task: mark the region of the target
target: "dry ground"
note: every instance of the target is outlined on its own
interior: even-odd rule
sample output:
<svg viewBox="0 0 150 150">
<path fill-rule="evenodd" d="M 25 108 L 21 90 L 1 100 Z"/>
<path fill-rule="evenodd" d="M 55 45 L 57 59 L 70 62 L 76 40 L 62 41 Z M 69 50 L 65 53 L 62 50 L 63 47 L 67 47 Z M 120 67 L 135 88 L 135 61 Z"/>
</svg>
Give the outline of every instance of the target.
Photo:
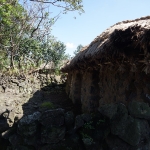
<svg viewBox="0 0 150 150">
<path fill-rule="evenodd" d="M 78 106 L 74 106 L 71 101 L 66 94 L 64 89 L 57 89 L 49 88 L 51 89 L 44 90 L 44 89 L 39 90 L 32 94 L 27 94 L 17 93 L 19 94 L 8 92 L 4 93 L 0 93 L 0 106 L 13 106 L 13 107 L 18 105 L 22 105 L 23 113 L 25 115 L 30 114 L 36 111 L 41 111 L 41 104 L 45 102 L 50 102 L 54 104 L 55 108 L 62 108 L 66 110 L 64 111 L 72 111 L 76 114 L 79 114 L 80 112 Z"/>
</svg>

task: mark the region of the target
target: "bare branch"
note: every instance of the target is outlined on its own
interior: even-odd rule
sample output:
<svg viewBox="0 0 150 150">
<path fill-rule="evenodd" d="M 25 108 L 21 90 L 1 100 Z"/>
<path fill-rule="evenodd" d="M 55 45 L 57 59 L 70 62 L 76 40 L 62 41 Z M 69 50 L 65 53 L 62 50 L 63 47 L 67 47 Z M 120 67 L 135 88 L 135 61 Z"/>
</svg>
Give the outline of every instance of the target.
<svg viewBox="0 0 150 150">
<path fill-rule="evenodd" d="M 31 38 L 32 38 L 35 31 L 38 30 L 41 23 L 43 19 L 43 12 L 41 10 L 42 16 L 36 28 L 32 31 L 30 39 Z"/>
<path fill-rule="evenodd" d="M 65 2 L 64 0 L 65 6 L 57 4 L 56 3 L 61 1 L 57 0 L 52 2 L 50 1 L 36 0 L 29 0 L 33 2 L 47 3 L 48 5 L 48 3 L 53 5 L 54 6 L 59 7 L 65 9 L 65 11 L 75 11 L 76 10 L 72 4 L 69 4 L 68 6 L 68 2 Z M 78 2 L 78 4 L 79 4 L 79 3 Z"/>
</svg>

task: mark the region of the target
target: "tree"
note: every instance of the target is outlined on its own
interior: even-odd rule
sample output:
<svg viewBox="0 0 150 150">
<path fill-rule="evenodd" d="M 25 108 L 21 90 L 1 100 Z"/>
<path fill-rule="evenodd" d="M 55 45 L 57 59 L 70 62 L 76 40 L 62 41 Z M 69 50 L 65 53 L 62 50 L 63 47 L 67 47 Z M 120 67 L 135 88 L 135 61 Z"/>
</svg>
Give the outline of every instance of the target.
<svg viewBox="0 0 150 150">
<path fill-rule="evenodd" d="M 18 45 L 18 43 L 22 35 L 22 26 L 24 26 L 25 27 L 24 18 L 26 18 L 26 12 L 22 6 L 15 0 L 2 0 L 0 4 L 1 5 L 0 10 L 1 24 L 1 37 L 0 44 L 3 48 L 2 49 L 6 52 L 10 59 L 10 67 L 14 68 L 14 56 L 16 52 Z M 25 30 L 27 28 L 23 29 Z"/>
<path fill-rule="evenodd" d="M 76 50 L 74 51 L 74 55 L 76 55 L 79 51 L 80 53 L 80 50 L 84 47 L 81 45 L 82 44 L 78 45 Z"/>
<path fill-rule="evenodd" d="M 21 69 L 22 67 L 22 65 L 26 65 L 28 64 L 32 65 L 35 64 L 35 66 L 39 66 L 39 62 L 42 57 L 42 51 L 40 42 L 38 40 L 31 38 L 25 38 L 21 40 L 19 48 L 18 54 L 15 58 L 16 61 L 17 59 L 18 64 L 18 68 Z"/>
<path fill-rule="evenodd" d="M 44 60 L 47 65 L 47 63 L 52 61 L 55 65 L 57 68 L 57 66 L 60 62 L 60 61 L 64 59 L 66 55 L 65 54 L 66 48 L 65 44 L 60 41 L 57 41 L 54 37 L 53 39 L 49 39 L 46 44 L 45 42 L 42 46 L 43 58 L 43 62 Z"/>
<path fill-rule="evenodd" d="M 78 11 L 79 13 L 80 14 L 84 12 L 82 2 L 82 0 L 31 0 L 29 1 L 44 3 L 52 5 L 56 7 L 62 8 L 63 12 L 63 13 L 67 13 L 69 11 Z"/>
<path fill-rule="evenodd" d="M 60 14 L 56 14 L 53 18 L 48 10 L 48 4 L 55 6 L 53 7 L 58 7 L 63 9 L 63 13 L 67 13 L 69 11 L 73 11 L 77 10 L 79 13 L 83 12 L 82 5 L 81 6 L 82 0 L 57 0 L 53 1 L 51 0 L 20 0 L 20 4 L 18 0 L 1 0 L 0 3 L 0 51 L 1 57 L 0 55 L 0 60 L 8 60 L 7 62 L 12 69 L 16 67 L 20 68 L 24 65 L 28 63 L 29 64 L 36 64 L 36 66 L 43 62 L 53 61 L 57 65 L 62 58 L 66 57 L 65 52 L 66 46 L 61 42 L 56 40 L 51 34 L 51 29 L 52 25 L 56 22 Z M 7 64 L 1 61 L 0 65 Z"/>
<path fill-rule="evenodd" d="M 66 48 L 65 44 L 59 41 L 58 41 L 53 37 L 49 37 L 46 41 L 42 43 L 39 41 L 35 39 L 31 38 L 27 38 L 23 39 L 21 43 L 20 44 L 19 53 L 18 57 L 16 57 L 17 62 L 18 60 L 18 64 L 20 69 L 23 63 L 24 65 L 27 63 L 33 65 L 35 64 L 36 68 L 37 67 L 42 63 L 46 64 L 44 65 L 46 66 L 49 62 L 53 62 L 56 68 L 60 62 L 65 58 L 66 58 L 66 56 L 65 52 Z"/>
<path fill-rule="evenodd" d="M 30 39 L 37 40 L 40 42 L 39 40 L 44 39 L 44 35 L 45 36 L 51 32 L 50 28 L 54 22 L 54 18 L 48 19 L 48 14 L 43 6 L 39 4 L 35 6 L 33 10 L 32 8 L 34 7 L 27 8 L 27 4 L 23 6 L 18 3 L 18 1 L 14 0 L 6 1 L 8 0 L 3 0 L 0 4 L 1 4 L 0 11 L 1 24 L 0 28 L 1 32 L 0 39 L 0 44 L 3 48 L 1 50 L 6 51 L 7 55 L 10 60 L 10 67 L 13 68 L 15 67 L 14 61 L 17 60 L 20 64 L 20 60 L 19 58 L 23 51 L 19 52 L 19 50 L 21 50 L 22 41 L 28 42 L 31 41 Z M 29 38 L 28 39 L 30 40 L 23 40 L 25 39 Z M 41 30 L 42 27 L 45 30 Z"/>
</svg>

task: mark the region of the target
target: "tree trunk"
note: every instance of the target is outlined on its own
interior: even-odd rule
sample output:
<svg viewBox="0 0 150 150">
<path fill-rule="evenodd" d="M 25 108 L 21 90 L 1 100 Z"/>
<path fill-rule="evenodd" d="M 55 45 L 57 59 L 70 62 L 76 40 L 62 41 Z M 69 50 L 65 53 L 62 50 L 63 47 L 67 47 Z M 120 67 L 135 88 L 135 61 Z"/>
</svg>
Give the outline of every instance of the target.
<svg viewBox="0 0 150 150">
<path fill-rule="evenodd" d="M 13 50 L 11 51 L 10 64 L 10 68 L 14 69 L 15 68 L 14 61 Z"/>
<path fill-rule="evenodd" d="M 40 58 L 36 60 L 36 67 L 39 67 L 39 64 Z"/>
<path fill-rule="evenodd" d="M 11 53 L 9 54 L 11 55 L 10 58 L 10 68 L 14 69 L 15 68 L 14 63 L 14 47 L 12 38 L 12 36 L 10 40 L 12 41 L 10 41 L 11 45 L 10 50 Z"/>
<path fill-rule="evenodd" d="M 21 59 L 19 59 L 18 62 L 18 67 L 20 70 L 22 66 L 21 63 Z"/>
</svg>

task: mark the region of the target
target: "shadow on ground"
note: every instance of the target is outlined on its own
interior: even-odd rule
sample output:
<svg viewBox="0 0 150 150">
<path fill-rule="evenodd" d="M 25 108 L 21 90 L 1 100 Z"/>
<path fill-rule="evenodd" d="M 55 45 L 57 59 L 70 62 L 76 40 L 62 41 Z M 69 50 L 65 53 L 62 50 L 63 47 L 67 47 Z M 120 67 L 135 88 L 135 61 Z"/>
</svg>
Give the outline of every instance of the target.
<svg viewBox="0 0 150 150">
<path fill-rule="evenodd" d="M 60 108 L 64 110 L 66 112 L 71 111 L 76 115 L 80 114 L 81 113 L 80 108 L 80 106 L 74 105 L 73 104 L 71 100 L 68 96 L 65 91 L 65 84 L 50 84 L 36 91 L 32 94 L 30 98 L 27 97 L 29 96 L 28 94 L 24 95 L 16 95 L 11 93 L 9 93 L 11 99 L 16 99 L 14 98 L 19 97 L 20 100 L 26 99 L 26 101 L 22 106 L 23 115 L 22 117 L 18 119 L 18 121 L 28 115 L 32 115 L 36 112 L 44 113 L 45 111 Z M 18 122 L 16 121 L 14 121 L 14 123 L 12 127 L 9 127 L 9 124 L 7 119 L 6 118 L 1 118 L 0 124 L 2 131 L 1 130 L 0 146 L 0 150 L 5 150 L 9 148 L 7 147 L 14 145 L 14 148 L 16 144 L 20 142 L 20 139 L 18 131 Z M 31 122 L 32 129 L 30 130 L 34 130 L 32 124 Z M 10 114 L 8 110 L 8 113 L 6 110 L 6 114 Z M 5 93 L 6 95 L 5 97 L 9 94 Z M 3 113 L 2 117 L 5 115 Z M 17 108 L 18 107 L 14 108 L 17 109 Z M 3 126 L 4 128 L 1 127 Z"/>
<path fill-rule="evenodd" d="M 77 106 L 72 103 L 71 99 L 69 99 L 69 98 L 65 91 L 65 84 L 54 84 L 56 85 L 51 84 L 49 85 L 44 87 L 34 93 L 32 97 L 31 97 L 27 103 L 23 104 L 22 108 L 25 115 L 31 114 L 36 111 L 41 111 L 52 108 L 61 108 L 66 110 L 64 111 L 72 111 L 76 114 L 80 114 L 81 113 L 80 106 Z"/>
</svg>

